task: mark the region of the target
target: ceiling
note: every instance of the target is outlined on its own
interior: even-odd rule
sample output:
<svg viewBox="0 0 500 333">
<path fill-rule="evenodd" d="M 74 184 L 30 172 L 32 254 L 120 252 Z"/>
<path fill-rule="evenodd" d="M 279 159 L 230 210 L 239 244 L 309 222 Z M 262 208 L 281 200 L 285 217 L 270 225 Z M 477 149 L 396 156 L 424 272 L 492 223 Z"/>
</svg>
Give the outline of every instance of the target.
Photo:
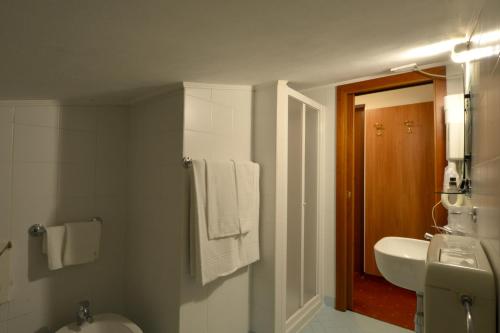
<svg viewBox="0 0 500 333">
<path fill-rule="evenodd" d="M 0 99 L 42 98 L 62 100 L 81 100 L 123 103 L 163 86 L 182 81 L 234 84 L 257 84 L 284 78 L 301 87 L 325 84 L 383 72 L 389 68 L 413 62 L 424 64 L 448 60 L 449 54 L 417 59 L 403 56 L 408 49 L 465 35 L 481 2 L 466 0 L 377 0 L 310 0 L 304 1 L 230 0 L 43 0 L 1 0 L 0 8 Z"/>
</svg>

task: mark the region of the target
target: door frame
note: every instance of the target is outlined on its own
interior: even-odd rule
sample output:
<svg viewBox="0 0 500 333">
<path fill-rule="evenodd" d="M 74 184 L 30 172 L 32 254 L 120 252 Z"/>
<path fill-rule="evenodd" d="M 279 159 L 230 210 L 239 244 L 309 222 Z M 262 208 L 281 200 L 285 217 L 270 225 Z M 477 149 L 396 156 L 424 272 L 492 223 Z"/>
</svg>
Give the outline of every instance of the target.
<svg viewBox="0 0 500 333">
<path fill-rule="evenodd" d="M 353 273 L 354 269 L 354 207 L 355 190 L 354 149 L 354 98 L 356 94 L 377 92 L 381 91 L 432 83 L 434 90 L 434 115 L 435 131 L 434 138 L 435 154 L 434 159 L 436 170 L 434 180 L 434 191 L 439 192 L 442 186 L 444 168 L 446 164 L 446 139 L 444 117 L 444 97 L 446 93 L 446 79 L 427 75 L 420 72 L 410 72 L 394 75 L 338 86 L 336 90 L 336 99 L 337 105 L 336 116 L 337 120 L 336 125 L 336 292 L 335 309 L 345 311 L 352 308 Z M 446 66 L 425 69 L 429 74 L 446 75 Z M 437 215 L 438 224 L 442 224 L 445 214 L 442 208 L 437 210 Z M 436 201 L 439 197 L 436 193 Z"/>
</svg>

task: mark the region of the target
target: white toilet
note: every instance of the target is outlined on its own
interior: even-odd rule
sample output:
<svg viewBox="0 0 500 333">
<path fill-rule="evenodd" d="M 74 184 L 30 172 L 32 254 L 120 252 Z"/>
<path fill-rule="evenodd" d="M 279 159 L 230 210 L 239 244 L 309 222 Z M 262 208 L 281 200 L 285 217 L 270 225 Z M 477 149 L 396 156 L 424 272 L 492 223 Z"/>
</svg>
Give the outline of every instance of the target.
<svg viewBox="0 0 500 333">
<path fill-rule="evenodd" d="M 496 296 L 494 276 L 488 259 L 479 241 L 469 237 L 449 235 L 435 235 L 430 244 L 428 251 L 424 298 L 424 321 L 425 333 L 466 333 L 470 332 L 483 333 L 496 333 Z"/>
</svg>

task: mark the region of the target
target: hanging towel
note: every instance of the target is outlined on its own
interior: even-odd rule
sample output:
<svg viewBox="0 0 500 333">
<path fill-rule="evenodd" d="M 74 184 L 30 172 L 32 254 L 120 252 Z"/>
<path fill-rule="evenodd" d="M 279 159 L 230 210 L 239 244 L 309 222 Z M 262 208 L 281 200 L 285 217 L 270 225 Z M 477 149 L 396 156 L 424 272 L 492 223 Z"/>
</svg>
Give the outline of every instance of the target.
<svg viewBox="0 0 500 333">
<path fill-rule="evenodd" d="M 62 259 L 65 240 L 65 226 L 52 226 L 50 227 L 46 227 L 46 231 L 44 234 L 43 239 L 42 252 L 47 255 L 48 263 L 48 268 L 51 270 L 57 270 L 63 268 L 63 261 Z"/>
<path fill-rule="evenodd" d="M 238 206 L 239 216 L 240 230 L 242 234 L 246 234 L 256 226 L 254 225 L 258 225 L 259 217 L 259 165 L 249 161 L 234 161 L 235 167 Z"/>
<path fill-rule="evenodd" d="M 209 239 L 216 239 L 240 235 L 239 215 L 237 203 L 237 197 L 235 173 L 235 167 L 233 161 L 210 161 L 206 161 L 206 187 L 207 213 L 208 233 Z"/>
<path fill-rule="evenodd" d="M 209 239 L 208 234 L 208 228 L 206 210 L 207 200 L 206 187 L 206 164 L 204 160 L 193 160 L 191 171 L 191 191 L 190 214 L 190 264 L 192 275 L 195 275 L 201 284 L 205 285 L 219 277 L 229 275 L 244 265 L 241 261 L 241 237 L 232 237 L 213 239 Z"/>
<path fill-rule="evenodd" d="M 97 221 L 90 222 L 81 222 L 67 223 L 65 224 L 66 234 L 66 239 L 63 254 L 63 262 L 64 266 L 82 264 L 95 261 L 99 256 L 99 249 L 101 234 L 101 222 Z"/>
<path fill-rule="evenodd" d="M 11 250 L 7 246 L 8 242 L 3 240 L 0 244 L 0 250 L 5 249 L 4 253 L 0 257 L 0 304 L 5 303 L 9 301 L 9 291 L 11 283 L 10 268 L 10 254 Z"/>
</svg>

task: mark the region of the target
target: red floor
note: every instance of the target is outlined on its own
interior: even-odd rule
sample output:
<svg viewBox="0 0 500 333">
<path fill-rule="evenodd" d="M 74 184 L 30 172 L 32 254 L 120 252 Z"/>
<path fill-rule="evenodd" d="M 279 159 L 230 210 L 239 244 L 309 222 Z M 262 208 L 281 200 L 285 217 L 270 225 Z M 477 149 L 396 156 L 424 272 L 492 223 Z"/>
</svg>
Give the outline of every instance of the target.
<svg viewBox="0 0 500 333">
<path fill-rule="evenodd" d="M 367 275 L 355 274 L 353 287 L 353 311 L 379 320 L 412 330 L 414 329 L 414 316 L 416 309 L 416 296 L 414 292 L 394 286 L 381 277 Z"/>
</svg>

